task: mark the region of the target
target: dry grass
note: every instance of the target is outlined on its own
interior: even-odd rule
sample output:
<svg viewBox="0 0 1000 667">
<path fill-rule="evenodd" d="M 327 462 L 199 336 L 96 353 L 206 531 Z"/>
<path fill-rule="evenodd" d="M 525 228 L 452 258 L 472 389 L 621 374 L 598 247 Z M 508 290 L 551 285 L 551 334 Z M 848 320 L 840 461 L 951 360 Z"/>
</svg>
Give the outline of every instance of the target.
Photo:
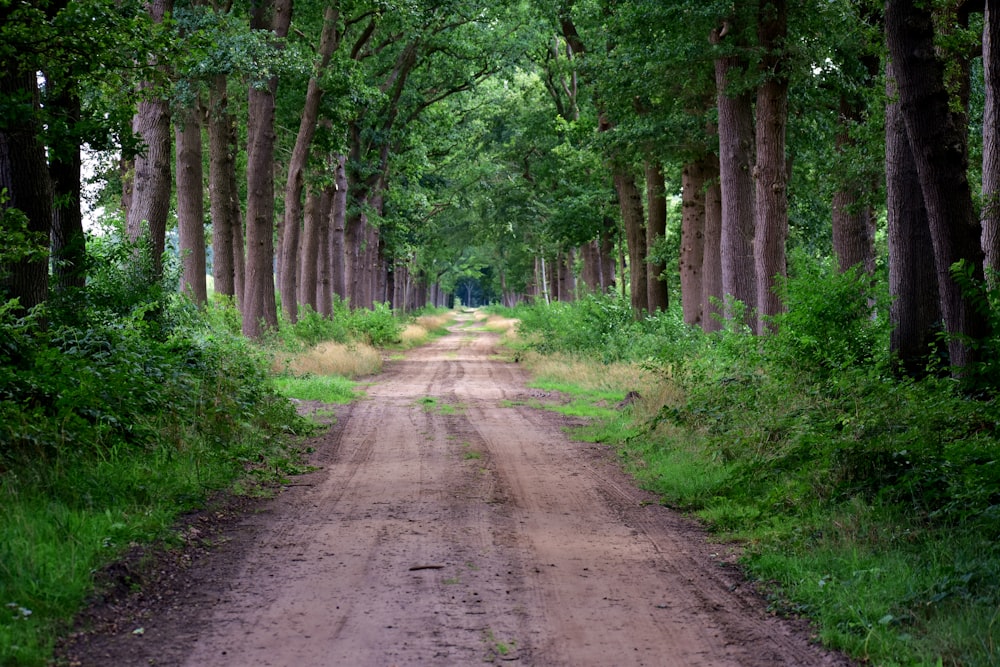
<svg viewBox="0 0 1000 667">
<path fill-rule="evenodd" d="M 453 313 L 446 313 L 422 315 L 416 318 L 413 322 L 406 325 L 400 335 L 401 346 L 407 349 L 427 343 L 432 334 L 444 332 L 453 322 Z"/>
<path fill-rule="evenodd" d="M 406 325 L 400 335 L 400 343 L 405 348 L 410 348 L 418 346 L 426 342 L 429 338 L 430 334 L 428 328 L 416 323 L 411 323 Z"/>
<path fill-rule="evenodd" d="M 276 356 L 271 369 L 277 372 L 289 372 L 295 375 L 338 375 L 350 378 L 355 378 L 374 374 L 380 371 L 382 366 L 382 355 L 374 348 L 366 344 L 360 343 L 345 345 L 331 342 L 318 345 L 302 353 L 296 354 L 280 354 Z"/>
<path fill-rule="evenodd" d="M 658 384 L 653 375 L 636 364 L 619 363 L 603 364 L 589 360 L 583 360 L 564 354 L 541 355 L 528 350 L 522 357 L 522 362 L 534 376 L 548 380 L 569 383 L 584 389 L 602 391 L 639 392 L 641 396 L 652 396 Z"/>
<path fill-rule="evenodd" d="M 516 339 L 517 335 L 517 327 L 519 320 L 512 318 L 508 318 L 497 315 L 491 314 L 485 317 L 483 328 L 489 331 L 500 333 L 504 340 Z"/>
<path fill-rule="evenodd" d="M 443 331 L 454 322 L 454 317 L 452 312 L 424 315 L 420 316 L 415 319 L 415 324 L 423 328 L 428 332 Z"/>
</svg>

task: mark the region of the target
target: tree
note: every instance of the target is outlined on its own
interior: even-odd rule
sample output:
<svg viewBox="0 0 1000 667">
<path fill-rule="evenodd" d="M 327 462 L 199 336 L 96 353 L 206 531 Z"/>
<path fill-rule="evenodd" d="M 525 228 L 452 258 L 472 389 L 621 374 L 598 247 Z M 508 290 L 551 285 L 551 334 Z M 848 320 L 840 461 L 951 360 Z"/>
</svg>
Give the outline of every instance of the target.
<svg viewBox="0 0 1000 667">
<path fill-rule="evenodd" d="M 273 271 L 274 191 L 273 163 L 275 138 L 274 123 L 275 97 L 278 83 L 276 75 L 267 73 L 250 83 L 248 98 L 247 232 L 247 255 L 242 317 L 242 331 L 248 338 L 260 338 L 266 330 L 276 327 L 277 319 Z M 270 31 L 277 41 L 286 37 L 290 25 L 292 9 L 291 0 L 268 0 L 254 6 L 251 18 L 251 29 Z"/>
<path fill-rule="evenodd" d="M 741 39 L 736 15 L 732 15 L 711 33 L 710 40 L 719 50 L 715 63 L 717 95 L 720 172 L 720 181 L 722 200 L 721 256 L 723 293 L 743 303 L 750 315 L 756 307 L 756 278 L 753 249 L 755 204 L 755 188 L 753 179 L 754 129 L 751 91 L 745 87 L 741 90 L 737 82 L 747 66 L 745 59 L 738 53 L 745 45 L 732 43 Z M 756 326 L 756 320 L 748 317 L 747 323 Z M 726 311 L 725 317 L 730 320 L 734 313 Z"/>
<path fill-rule="evenodd" d="M 757 279 L 756 300 L 758 319 L 756 330 L 762 334 L 770 326 L 769 319 L 784 310 L 783 297 L 776 289 L 786 275 L 785 245 L 788 231 L 787 194 L 788 178 L 785 151 L 785 139 L 787 119 L 788 67 L 785 42 L 788 33 L 786 0 L 759 0 L 757 15 L 758 45 L 762 52 L 759 67 L 762 79 L 757 88 L 756 115 L 756 162 L 753 172 L 755 184 L 754 255 L 754 271 Z"/>
<path fill-rule="evenodd" d="M 152 274 L 144 278 L 151 282 L 160 278 L 162 271 L 161 261 L 165 246 L 167 220 L 170 204 L 171 182 L 171 143 L 169 102 L 162 82 L 148 80 L 139 85 L 142 95 L 132 123 L 132 131 L 141 141 L 142 147 L 131 163 L 131 173 L 127 176 L 131 193 L 126 210 L 126 230 L 129 238 L 135 242 L 147 235 L 150 243 Z M 154 27 L 163 23 L 173 6 L 172 0 L 150 0 L 145 6 Z M 158 62 L 155 56 L 151 56 L 152 73 L 166 67 L 166 63 Z"/>
<path fill-rule="evenodd" d="M 934 264 L 926 259 L 934 256 L 927 211 L 911 146 L 902 114 L 890 63 L 887 74 L 886 146 L 886 178 L 889 267 L 890 315 L 892 326 L 890 349 L 902 372 L 913 377 L 921 377 L 926 371 L 928 357 L 932 350 L 941 312 L 938 282 Z"/>
<path fill-rule="evenodd" d="M 195 101 L 175 117 L 177 211 L 179 239 L 182 267 L 181 289 L 197 304 L 201 305 L 207 302 L 206 268 L 203 197 L 204 193 L 202 158 L 202 133 L 199 118 L 199 103 Z"/>
<path fill-rule="evenodd" d="M 979 220 L 974 210 L 967 169 L 966 132 L 963 113 L 951 111 L 945 77 L 945 65 L 935 46 L 934 20 L 930 8 L 913 0 L 888 0 L 885 12 L 886 33 L 899 95 L 899 108 L 904 121 L 927 210 L 942 311 L 946 329 L 950 336 L 948 348 L 951 365 L 960 373 L 976 360 L 976 343 L 984 339 L 989 330 L 986 314 L 976 308 L 971 295 L 965 293 L 952 272 L 962 262 L 970 269 L 972 278 L 983 280 L 983 255 Z"/>
</svg>

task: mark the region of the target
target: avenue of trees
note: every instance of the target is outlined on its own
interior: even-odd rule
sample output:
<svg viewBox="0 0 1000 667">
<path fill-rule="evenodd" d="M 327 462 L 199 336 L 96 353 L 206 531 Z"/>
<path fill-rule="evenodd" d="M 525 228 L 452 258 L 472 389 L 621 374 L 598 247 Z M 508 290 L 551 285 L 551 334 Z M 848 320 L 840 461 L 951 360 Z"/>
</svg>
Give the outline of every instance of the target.
<svg viewBox="0 0 1000 667">
<path fill-rule="evenodd" d="M 243 334 L 256 339 L 277 325 L 279 310 L 293 323 L 304 307 L 330 318 L 336 297 L 359 309 L 386 301 L 399 311 L 449 303 L 451 295 L 470 301 L 570 300 L 586 293 L 627 292 L 636 316 L 668 309 L 668 294 L 679 296 L 685 322 L 713 331 L 729 320 L 764 335 L 787 305 L 782 288 L 796 257 L 873 275 L 888 267 L 894 352 L 903 371 L 919 375 L 933 346 L 961 376 L 992 334 L 983 292 L 1000 251 L 995 199 L 998 186 L 995 15 L 983 2 L 741 0 L 737 2 L 561 0 L 411 2 L 262 0 L 251 4 L 189 0 L 37 0 L 0 5 L 0 184 L 3 234 L 2 291 L 23 312 L 85 284 L 88 246 L 82 205 L 83 147 L 102 167 L 95 176 L 101 208 L 125 238 L 144 241 L 152 259 L 140 280 L 155 281 L 163 275 L 160 259 L 175 231 L 183 269 L 182 288 L 197 304 L 206 302 L 208 265 L 215 294 L 231 297 L 241 312 Z"/>
</svg>

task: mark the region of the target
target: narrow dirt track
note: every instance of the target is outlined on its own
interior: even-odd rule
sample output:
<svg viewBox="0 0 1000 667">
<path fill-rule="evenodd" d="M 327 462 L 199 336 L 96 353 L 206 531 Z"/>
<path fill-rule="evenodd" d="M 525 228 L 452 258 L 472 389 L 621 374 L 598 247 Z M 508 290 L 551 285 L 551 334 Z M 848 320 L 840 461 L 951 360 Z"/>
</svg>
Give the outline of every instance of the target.
<svg viewBox="0 0 1000 667">
<path fill-rule="evenodd" d="M 317 471 L 295 479 L 295 485 L 242 522 L 225 543 L 187 573 L 194 587 L 161 613 L 147 610 L 141 637 L 130 636 L 127 627 L 100 649 L 112 664 L 210 666 L 338 666 L 363 667 L 473 665 L 488 662 L 538 666 L 700 666 L 847 665 L 846 661 L 811 644 L 804 627 L 769 615 L 764 605 L 691 522 L 654 503 L 619 471 L 604 447 L 571 442 L 563 432 L 565 418 L 517 404 L 528 395 L 519 366 L 494 359 L 496 334 L 457 325 L 449 335 L 390 364 L 363 399 L 341 412 L 336 426 L 315 442 Z"/>
</svg>

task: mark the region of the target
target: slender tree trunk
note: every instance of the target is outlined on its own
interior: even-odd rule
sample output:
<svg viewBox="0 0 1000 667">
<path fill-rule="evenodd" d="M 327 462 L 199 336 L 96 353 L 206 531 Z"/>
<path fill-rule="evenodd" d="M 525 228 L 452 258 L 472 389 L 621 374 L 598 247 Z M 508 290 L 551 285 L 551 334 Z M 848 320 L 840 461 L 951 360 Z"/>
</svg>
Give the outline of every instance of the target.
<svg viewBox="0 0 1000 667">
<path fill-rule="evenodd" d="M 332 204 L 330 242 L 330 255 L 331 289 L 333 293 L 342 299 L 346 299 L 350 296 L 347 289 L 346 274 L 347 258 L 345 254 L 345 230 L 347 199 L 347 181 L 345 169 L 345 157 L 341 155 L 337 159 L 335 178 L 335 191 Z"/>
<path fill-rule="evenodd" d="M 82 163 L 79 140 L 72 131 L 49 148 L 49 170 L 53 191 L 53 200 L 51 246 L 53 270 L 56 290 L 63 291 L 84 287 L 86 280 L 86 239 L 83 227 L 81 205 L 81 191 Z M 74 82 L 62 86 L 57 94 L 48 100 L 49 113 L 60 114 L 69 128 L 75 128 L 81 119 L 81 102 Z M 59 84 L 48 79 L 49 86 Z"/>
<path fill-rule="evenodd" d="M 914 0 L 887 0 L 885 14 L 886 32 L 899 94 L 900 111 L 904 120 L 927 208 L 945 325 L 950 336 L 949 349 L 950 362 L 957 374 L 976 361 L 976 342 L 984 339 L 989 333 L 988 321 L 952 276 L 952 267 L 958 262 L 966 262 L 975 280 L 983 277 L 983 253 L 981 245 L 981 228 L 973 207 L 971 189 L 967 177 L 966 125 L 949 108 L 949 97 L 944 81 L 944 65 L 937 54 L 934 39 L 934 24 L 930 9 Z"/>
<path fill-rule="evenodd" d="M 607 215 L 603 220 L 604 225 L 599 239 L 600 243 L 599 248 L 600 257 L 602 293 L 608 294 L 614 290 L 616 283 L 616 275 L 621 275 L 616 272 L 617 260 L 615 252 L 615 239 L 618 233 L 618 229 L 614 219 Z"/>
<path fill-rule="evenodd" d="M 323 28 L 321 32 L 317 61 L 314 66 L 314 73 L 309 79 L 298 131 L 289 164 L 285 188 L 282 242 L 280 250 L 281 273 L 279 283 L 283 310 L 289 321 L 295 322 L 297 318 L 296 300 L 304 294 L 312 295 L 311 301 L 315 301 L 315 292 L 311 290 L 297 290 L 296 281 L 298 270 L 299 228 L 302 218 L 302 194 L 311 143 L 315 134 L 323 92 L 320 81 L 338 44 L 337 24 L 339 12 L 335 5 L 331 4 L 325 8 Z"/>
<path fill-rule="evenodd" d="M 690 325 L 702 325 L 704 261 L 705 257 L 705 167 L 703 161 L 695 160 L 685 165 L 682 174 L 682 221 L 679 271 L 680 277 L 682 309 L 684 322 Z"/>
<path fill-rule="evenodd" d="M 870 276 L 875 272 L 875 217 L 871 207 L 863 202 L 863 186 L 856 182 L 843 182 L 833 196 L 832 207 L 832 237 L 834 251 L 837 257 L 839 271 L 843 272 L 856 265 Z M 838 121 L 840 128 L 836 139 L 837 151 L 842 152 L 854 143 L 850 135 L 850 125 L 860 119 L 860 110 L 842 95 Z"/>
<path fill-rule="evenodd" d="M 237 294 L 235 283 L 234 227 L 240 223 L 232 219 L 232 213 L 239 210 L 237 193 L 229 188 L 236 184 L 235 169 L 236 146 L 231 141 L 233 120 L 228 111 L 227 79 L 225 75 L 215 75 L 210 82 L 207 119 L 209 142 L 209 201 L 212 226 L 213 270 L 214 293 L 226 296 L 233 296 Z"/>
<path fill-rule="evenodd" d="M 646 273 L 646 237 L 642 199 L 634 177 L 627 169 L 616 169 L 613 178 L 626 234 L 626 240 L 628 248 L 631 304 L 637 318 L 641 318 L 648 308 L 648 297 Z"/>
<path fill-rule="evenodd" d="M 982 178 L 983 207 L 982 212 L 982 245 L 985 257 L 985 266 L 990 270 L 987 277 L 993 288 L 1000 282 L 996 273 L 1000 271 L 1000 8 L 995 3 L 987 2 L 985 9 L 983 41 L 983 60 L 985 79 L 985 107 L 983 121 L 983 155 Z"/>
<path fill-rule="evenodd" d="M 321 197 L 317 244 L 316 271 L 316 287 L 314 291 L 314 309 L 324 317 L 330 317 L 332 313 L 332 295 L 331 278 L 332 270 L 330 254 L 331 248 L 330 240 L 333 205 L 335 194 L 334 186 L 331 184 L 324 187 Z"/>
<path fill-rule="evenodd" d="M 754 248 L 755 274 L 757 279 L 756 302 L 758 313 L 757 331 L 762 334 L 771 325 L 769 319 L 785 310 L 783 296 L 779 290 L 782 280 L 787 276 L 786 255 L 786 241 L 788 233 L 787 192 L 788 178 L 785 153 L 788 85 L 786 56 L 781 53 L 787 34 L 787 0 L 760 0 L 758 12 L 758 42 L 764 53 L 760 70 L 765 79 L 758 86 L 757 99 L 755 191 L 756 195 Z"/>
<path fill-rule="evenodd" d="M 318 306 L 317 299 L 319 248 L 321 232 L 321 227 L 328 223 L 329 210 L 323 211 L 323 193 L 315 190 L 309 190 L 306 195 L 304 225 L 301 246 L 301 254 L 297 263 L 301 269 L 300 273 L 298 302 L 310 306 L 314 312 L 318 312 Z"/>
<path fill-rule="evenodd" d="M 723 288 L 721 249 L 722 227 L 722 195 L 721 191 L 719 161 L 713 154 L 708 161 L 707 184 L 705 194 L 705 231 L 702 288 L 703 292 L 702 313 L 702 327 L 705 332 L 721 330 L 723 313 L 719 306 L 725 293 Z"/>
<path fill-rule="evenodd" d="M 753 173 L 754 135 L 752 100 L 749 92 L 733 92 L 731 80 L 738 77 L 744 68 L 744 62 L 738 57 L 727 56 L 715 59 L 720 154 L 720 179 L 722 198 L 721 254 L 723 289 L 725 295 L 743 303 L 746 309 L 745 321 L 753 330 L 756 326 L 756 319 L 753 314 L 756 307 L 756 276 L 753 247 L 755 210 Z M 721 43 L 722 31 L 713 31 L 712 41 L 717 44 Z M 730 320 L 735 314 L 727 310 L 725 317 Z"/>
<path fill-rule="evenodd" d="M 268 330 L 277 326 L 277 317 L 273 269 L 274 251 L 273 244 L 274 222 L 274 178 L 273 169 L 275 134 L 274 126 L 276 78 L 272 78 L 263 86 L 250 85 L 248 98 L 247 229 L 247 256 L 242 325 L 243 334 L 250 338 L 259 338 Z M 256 7 L 251 20 L 251 29 L 270 29 L 276 37 L 282 38 L 287 34 L 291 17 L 291 0 L 270 0 Z"/>
<path fill-rule="evenodd" d="M 8 299 L 18 299 L 21 313 L 46 301 L 48 297 L 48 252 L 53 215 L 52 210 L 52 189 L 44 147 L 37 138 L 41 136 L 39 89 L 34 70 L 20 71 L 16 57 L 0 63 L 0 96 L 6 103 L 5 113 L 11 113 L 0 125 L 0 193 L 6 190 L 7 201 L 0 199 L 0 214 L 16 208 L 27 218 L 27 231 L 35 235 L 37 243 L 33 253 L 0 266 L 0 295 Z"/>
<path fill-rule="evenodd" d="M 206 265 L 204 222 L 202 151 L 202 137 L 196 109 L 191 107 L 180 113 L 175 124 L 176 158 L 177 212 L 182 269 L 181 290 L 200 306 L 207 302 Z"/>
<path fill-rule="evenodd" d="M 665 179 L 662 167 L 659 163 L 647 161 L 645 166 L 648 218 L 646 229 L 646 250 L 648 255 L 656 244 L 666 234 L 666 208 Z M 666 267 L 662 262 L 647 262 L 647 287 L 648 309 L 651 314 L 659 310 L 665 312 L 668 308 L 668 286 L 666 280 L 662 275 Z"/>
</svg>

